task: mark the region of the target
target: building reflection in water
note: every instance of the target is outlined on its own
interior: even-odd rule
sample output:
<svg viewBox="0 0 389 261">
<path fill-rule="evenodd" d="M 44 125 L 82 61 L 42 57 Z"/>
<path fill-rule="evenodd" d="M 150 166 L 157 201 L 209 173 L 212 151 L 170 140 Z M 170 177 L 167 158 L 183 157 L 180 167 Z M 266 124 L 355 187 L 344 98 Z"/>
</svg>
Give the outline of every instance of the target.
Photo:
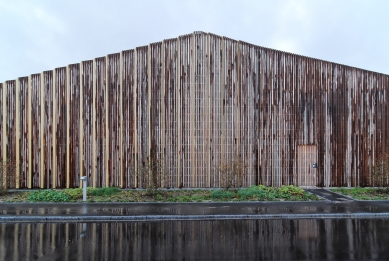
<svg viewBox="0 0 389 261">
<path fill-rule="evenodd" d="M 289 220 L 230 220 L 194 221 L 127 222 L 95 223 L 4 223 L 0 224 L 0 260 L 131 260 L 291 260 L 340 260 L 389 259 L 389 250 L 387 249 L 389 221 L 385 219 L 293 219 Z"/>
</svg>

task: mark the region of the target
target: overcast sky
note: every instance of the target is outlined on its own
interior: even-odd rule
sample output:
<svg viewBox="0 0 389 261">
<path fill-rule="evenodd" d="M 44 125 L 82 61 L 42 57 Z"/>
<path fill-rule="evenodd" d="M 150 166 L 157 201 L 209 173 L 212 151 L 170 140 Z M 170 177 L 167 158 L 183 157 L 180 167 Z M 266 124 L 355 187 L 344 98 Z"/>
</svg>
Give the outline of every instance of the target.
<svg viewBox="0 0 389 261">
<path fill-rule="evenodd" d="M 209 32 L 258 45 L 348 65 L 382 73 L 389 74 L 389 0 L 331 0 L 327 1 L 315 0 L 278 0 L 260 1 L 224 0 L 220 1 L 206 0 L 202 1 L 182 0 L 141 0 L 137 1 L 123 0 L 54 0 L 41 1 L 27 0 L 0 0 L 0 82 L 56 68 L 133 48 L 196 31 Z"/>
</svg>

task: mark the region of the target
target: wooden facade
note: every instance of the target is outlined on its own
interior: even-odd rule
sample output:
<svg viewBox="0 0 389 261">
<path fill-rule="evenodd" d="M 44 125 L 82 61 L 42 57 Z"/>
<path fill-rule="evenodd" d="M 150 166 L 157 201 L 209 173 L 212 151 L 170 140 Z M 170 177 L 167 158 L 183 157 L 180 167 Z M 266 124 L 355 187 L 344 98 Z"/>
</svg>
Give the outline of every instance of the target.
<svg viewBox="0 0 389 261">
<path fill-rule="evenodd" d="M 372 185 L 368 167 L 378 156 L 389 152 L 389 112 L 389 76 L 378 73 L 262 47 L 203 32 L 194 33 L 105 56 L 0 84 L 1 131 L 0 144 L 2 159 L 15 161 L 20 167 L 14 182 L 16 188 L 50 188 L 78 187 L 80 176 L 88 176 L 90 184 L 96 187 L 115 186 L 132 188 L 145 186 L 135 170 L 145 165 L 151 156 L 162 160 L 165 173 L 161 180 L 162 187 L 220 187 L 220 175 L 213 170 L 216 164 L 240 158 L 248 169 L 242 179 L 244 186 L 259 184 L 278 186 L 285 184 L 327 186 L 357 186 Z M 312 155 L 302 154 L 304 146 L 315 149 Z M 317 163 L 317 168 L 310 169 L 311 164 Z"/>
</svg>

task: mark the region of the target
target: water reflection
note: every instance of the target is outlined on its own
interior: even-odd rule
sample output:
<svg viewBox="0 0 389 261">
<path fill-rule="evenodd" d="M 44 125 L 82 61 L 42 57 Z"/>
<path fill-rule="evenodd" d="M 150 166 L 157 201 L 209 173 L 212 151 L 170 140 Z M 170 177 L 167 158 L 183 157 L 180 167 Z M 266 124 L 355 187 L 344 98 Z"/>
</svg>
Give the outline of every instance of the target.
<svg viewBox="0 0 389 261">
<path fill-rule="evenodd" d="M 139 260 L 321 260 L 350 260 L 389 259 L 389 253 L 387 249 L 389 221 L 385 219 L 374 219 L 370 220 L 358 219 L 308 219 L 304 220 L 230 220 L 196 221 L 127 222 L 111 223 L 36 223 L 32 224 L 20 223 L 0 223 L 0 260 Z"/>
</svg>

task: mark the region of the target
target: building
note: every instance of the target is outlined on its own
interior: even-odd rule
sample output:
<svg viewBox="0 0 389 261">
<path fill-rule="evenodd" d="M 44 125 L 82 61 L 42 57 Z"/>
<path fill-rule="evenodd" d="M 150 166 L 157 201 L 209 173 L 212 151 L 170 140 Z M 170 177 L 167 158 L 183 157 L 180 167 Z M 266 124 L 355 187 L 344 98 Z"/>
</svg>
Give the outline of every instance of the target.
<svg viewBox="0 0 389 261">
<path fill-rule="evenodd" d="M 43 187 L 78 187 L 80 176 L 88 175 L 89 185 L 97 186 L 143 187 L 138 170 L 152 158 L 158 159 L 166 172 L 160 180 L 162 187 L 220 187 L 220 175 L 214 171 L 215 165 L 240 159 L 248 169 L 243 176 L 243 186 L 262 184 L 276 186 L 292 184 L 302 186 L 354 186 L 373 185 L 369 172 L 369 166 L 379 156 L 389 152 L 388 107 L 389 76 L 387 75 L 262 47 L 203 32 L 194 33 L 48 71 L 0 84 L 1 128 L 1 158 L 16 162 L 20 167 L 12 184 L 20 188 Z"/>
</svg>

